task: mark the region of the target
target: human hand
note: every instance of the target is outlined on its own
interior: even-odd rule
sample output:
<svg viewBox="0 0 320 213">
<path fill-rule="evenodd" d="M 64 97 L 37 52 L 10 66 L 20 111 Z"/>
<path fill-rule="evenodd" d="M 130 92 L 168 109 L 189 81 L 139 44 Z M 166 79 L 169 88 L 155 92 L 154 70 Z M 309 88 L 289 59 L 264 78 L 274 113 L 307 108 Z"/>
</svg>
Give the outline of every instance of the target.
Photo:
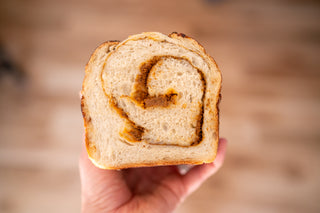
<svg viewBox="0 0 320 213">
<path fill-rule="evenodd" d="M 185 175 L 181 175 L 177 166 L 165 166 L 138 168 L 134 168 L 119 170 L 105 170 L 95 167 L 88 158 L 85 148 L 83 148 L 79 163 L 82 192 L 82 213 L 123 212 L 160 212 L 162 213 L 171 212 L 189 195 L 194 191 L 207 179 L 219 169 L 223 163 L 225 154 L 227 141 L 224 139 L 220 139 L 219 142 L 217 155 L 215 161 L 212 163 L 195 166 L 188 171 Z"/>
</svg>

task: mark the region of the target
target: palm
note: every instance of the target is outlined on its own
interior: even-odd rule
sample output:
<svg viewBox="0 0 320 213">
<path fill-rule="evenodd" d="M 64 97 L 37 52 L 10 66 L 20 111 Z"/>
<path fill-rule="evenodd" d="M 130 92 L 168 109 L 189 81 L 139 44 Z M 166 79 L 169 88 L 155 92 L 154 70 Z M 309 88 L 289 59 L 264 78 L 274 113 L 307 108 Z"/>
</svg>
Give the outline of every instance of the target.
<svg viewBox="0 0 320 213">
<path fill-rule="evenodd" d="M 150 209 L 156 207 L 160 203 L 167 203 L 166 209 L 154 209 L 152 212 L 156 210 L 160 212 L 164 212 L 166 210 L 173 210 L 179 202 L 183 198 L 186 191 L 184 187 L 183 181 L 179 172 L 178 168 L 175 166 L 163 166 L 161 167 L 154 167 L 144 168 L 130 169 L 124 170 L 122 174 L 123 178 L 126 183 L 128 188 L 132 195 L 132 198 L 129 202 L 127 207 L 132 210 L 132 207 L 140 207 L 136 204 L 143 202 L 147 203 Z M 169 205 L 172 209 L 167 209 Z M 142 208 L 146 209 L 148 207 L 145 206 Z"/>
<path fill-rule="evenodd" d="M 83 212 L 148 212 L 172 212 L 181 201 L 201 184 L 205 180 L 212 174 L 219 169 L 223 161 L 226 145 L 226 140 L 220 140 L 217 158 L 214 163 L 194 167 L 185 175 L 180 174 L 177 166 L 167 166 L 125 169 L 120 171 L 114 170 L 102 170 L 94 167 L 87 157 L 85 152 L 80 159 L 80 171 L 82 187 Z"/>
<path fill-rule="evenodd" d="M 160 186 L 167 187 L 173 187 L 170 181 L 168 182 L 169 179 L 174 178 L 179 178 L 180 175 L 178 169 L 174 166 L 166 166 L 164 167 L 150 167 L 144 168 L 128 169 L 123 171 L 123 177 L 127 184 L 129 189 L 135 195 L 153 194 Z M 177 182 L 178 184 L 181 183 Z"/>
</svg>

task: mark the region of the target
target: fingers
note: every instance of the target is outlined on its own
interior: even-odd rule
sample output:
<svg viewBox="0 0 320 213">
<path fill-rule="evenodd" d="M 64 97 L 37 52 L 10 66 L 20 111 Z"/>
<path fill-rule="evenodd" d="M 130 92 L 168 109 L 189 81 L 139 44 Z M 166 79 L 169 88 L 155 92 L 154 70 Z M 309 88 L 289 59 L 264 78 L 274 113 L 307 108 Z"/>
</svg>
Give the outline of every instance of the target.
<svg viewBox="0 0 320 213">
<path fill-rule="evenodd" d="M 203 182 L 213 174 L 218 171 L 218 170 L 222 165 L 224 160 L 226 149 L 227 141 L 224 139 L 220 139 L 219 142 L 217 154 L 215 161 L 213 163 L 205 164 L 198 166 L 193 167 L 186 175 L 182 177 L 182 179 L 186 188 L 187 195 L 191 193 L 197 189 Z"/>
<path fill-rule="evenodd" d="M 216 171 L 221 167 L 224 161 L 227 145 L 227 140 L 223 138 L 222 137 L 219 141 L 218 150 L 217 149 L 217 154 L 216 158 L 213 163 L 215 164 Z"/>
<path fill-rule="evenodd" d="M 79 161 L 79 166 L 81 182 L 82 194 L 82 201 L 83 209 L 97 208 L 106 210 L 111 210 L 117 208 L 121 205 L 126 202 L 131 198 L 131 194 L 124 181 L 121 172 L 116 170 L 105 170 L 95 167 L 88 157 L 85 145 L 83 145 Z M 87 212 L 98 212 L 98 211 L 90 209 L 92 210 Z"/>
</svg>

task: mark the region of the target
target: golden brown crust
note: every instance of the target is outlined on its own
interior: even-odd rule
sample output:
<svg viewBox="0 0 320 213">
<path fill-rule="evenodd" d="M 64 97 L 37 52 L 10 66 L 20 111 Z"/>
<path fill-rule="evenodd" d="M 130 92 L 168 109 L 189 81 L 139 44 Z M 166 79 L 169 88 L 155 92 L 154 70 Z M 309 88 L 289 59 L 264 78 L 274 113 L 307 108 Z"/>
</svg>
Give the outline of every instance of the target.
<svg viewBox="0 0 320 213">
<path fill-rule="evenodd" d="M 202 161 L 187 160 L 175 161 L 171 161 L 169 162 L 164 160 L 156 162 L 148 163 L 136 163 L 126 164 L 119 166 L 115 167 L 102 165 L 97 163 L 93 157 L 93 153 L 95 152 L 95 146 L 91 146 L 89 134 L 93 134 L 93 130 L 91 120 L 91 118 L 87 116 L 86 111 L 87 110 L 85 104 L 84 96 L 81 97 L 81 109 L 84 121 L 85 133 L 85 142 L 88 155 L 92 162 L 98 167 L 104 169 L 122 169 L 134 167 L 146 167 L 167 165 L 190 164 L 200 164 L 213 162 L 217 153 L 217 145 L 219 137 L 219 105 L 221 96 L 220 92 L 221 90 L 221 86 L 218 92 L 215 97 L 218 101 L 214 107 L 209 109 L 214 115 L 215 124 L 214 129 L 216 134 L 215 143 L 211 143 L 215 148 L 215 152 L 210 160 Z M 118 45 L 120 41 L 107 41 L 102 44 L 95 50 L 91 56 L 89 61 L 86 66 L 85 71 L 85 75 L 82 88 L 81 94 L 85 93 L 84 92 L 84 88 L 86 85 L 86 81 L 91 71 L 90 66 L 96 59 L 96 55 L 100 50 L 101 48 L 113 46 Z M 187 39 L 192 42 L 192 44 L 196 46 L 204 52 L 209 58 L 212 63 L 218 68 L 217 64 L 212 57 L 208 55 L 202 45 L 195 40 L 185 35 L 185 34 L 173 32 L 167 36 L 172 38 Z M 219 73 L 221 71 L 218 69 Z"/>
<path fill-rule="evenodd" d="M 165 166 L 176 165 L 189 164 L 198 165 L 206 163 L 210 163 L 213 162 L 214 158 L 212 160 L 208 161 L 192 161 L 194 160 L 186 161 L 169 161 L 171 162 L 163 161 L 159 161 L 156 163 L 140 163 L 124 164 L 120 166 L 117 167 L 103 166 L 99 164 L 97 164 L 92 158 L 91 160 L 96 167 L 103 169 L 112 169 L 114 170 L 119 169 L 123 169 L 139 167 L 146 167 Z"/>
</svg>

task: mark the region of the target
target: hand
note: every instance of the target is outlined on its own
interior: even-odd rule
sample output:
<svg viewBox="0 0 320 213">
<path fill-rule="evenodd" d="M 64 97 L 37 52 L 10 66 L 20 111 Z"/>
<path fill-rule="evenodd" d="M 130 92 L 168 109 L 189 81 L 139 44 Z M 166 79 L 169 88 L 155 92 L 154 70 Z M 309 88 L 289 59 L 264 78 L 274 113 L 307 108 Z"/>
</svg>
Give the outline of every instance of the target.
<svg viewBox="0 0 320 213">
<path fill-rule="evenodd" d="M 134 168 L 119 170 L 103 170 L 95 167 L 88 158 L 84 147 L 79 161 L 82 192 L 82 213 L 119 212 L 160 212 L 162 213 L 171 212 L 189 195 L 194 191 L 207 179 L 219 169 L 223 162 L 225 154 L 227 141 L 224 139 L 220 139 L 218 148 L 217 157 L 213 163 L 195 166 L 188 171 L 185 175 L 181 175 L 177 166 L 162 166 L 156 167 Z"/>
</svg>

